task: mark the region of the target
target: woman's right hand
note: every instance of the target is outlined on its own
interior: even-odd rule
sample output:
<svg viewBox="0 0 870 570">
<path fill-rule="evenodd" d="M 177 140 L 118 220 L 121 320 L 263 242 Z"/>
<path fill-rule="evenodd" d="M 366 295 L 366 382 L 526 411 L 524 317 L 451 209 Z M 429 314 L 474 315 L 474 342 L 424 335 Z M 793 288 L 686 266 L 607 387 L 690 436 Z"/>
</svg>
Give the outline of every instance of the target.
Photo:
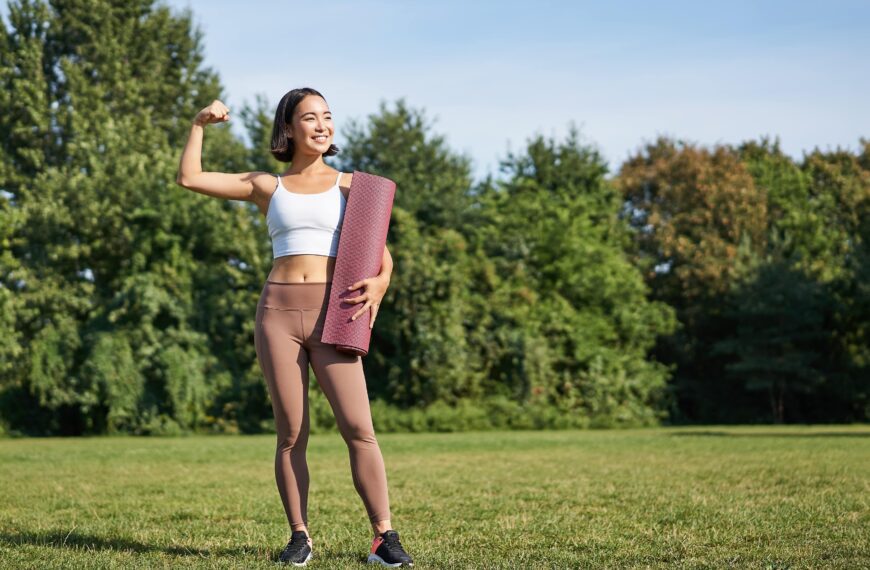
<svg viewBox="0 0 870 570">
<path fill-rule="evenodd" d="M 194 119 L 194 123 L 203 126 L 212 123 L 225 122 L 229 120 L 229 110 L 221 101 L 216 99 L 208 106 L 204 108 L 198 113 Z"/>
</svg>

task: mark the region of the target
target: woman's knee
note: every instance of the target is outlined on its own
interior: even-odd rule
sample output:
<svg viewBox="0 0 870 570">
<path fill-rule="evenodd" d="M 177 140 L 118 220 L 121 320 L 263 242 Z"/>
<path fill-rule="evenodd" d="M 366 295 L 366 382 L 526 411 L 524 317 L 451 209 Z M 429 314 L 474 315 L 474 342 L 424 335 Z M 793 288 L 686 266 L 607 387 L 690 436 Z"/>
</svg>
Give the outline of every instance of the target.
<svg viewBox="0 0 870 570">
<path fill-rule="evenodd" d="M 348 445 L 364 445 L 377 446 L 377 441 L 372 424 L 351 422 L 346 424 L 342 432 L 343 437 Z"/>
<path fill-rule="evenodd" d="M 308 437 L 307 429 L 299 428 L 289 429 L 280 430 L 277 434 L 277 445 L 280 450 L 304 449 L 307 445 Z"/>
</svg>

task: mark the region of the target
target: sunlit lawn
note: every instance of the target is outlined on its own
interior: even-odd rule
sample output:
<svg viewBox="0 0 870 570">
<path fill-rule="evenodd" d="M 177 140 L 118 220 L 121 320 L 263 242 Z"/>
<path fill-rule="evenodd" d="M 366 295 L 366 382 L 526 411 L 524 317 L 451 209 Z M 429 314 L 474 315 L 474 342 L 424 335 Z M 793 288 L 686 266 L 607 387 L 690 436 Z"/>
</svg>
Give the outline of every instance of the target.
<svg viewBox="0 0 870 570">
<path fill-rule="evenodd" d="M 487 432 L 443 434 L 377 434 L 387 467 L 394 527 L 419 568 L 870 568 L 870 426 L 678 428 L 616 431 Z M 0 568 L 271 567 L 289 536 L 273 473 L 274 435 L 152 438 L 0 439 Z M 310 568 L 363 568 L 372 535 L 363 506 L 353 487 L 346 446 L 337 434 L 311 435 L 308 456 L 312 479 L 308 512 L 315 549 Z"/>
</svg>

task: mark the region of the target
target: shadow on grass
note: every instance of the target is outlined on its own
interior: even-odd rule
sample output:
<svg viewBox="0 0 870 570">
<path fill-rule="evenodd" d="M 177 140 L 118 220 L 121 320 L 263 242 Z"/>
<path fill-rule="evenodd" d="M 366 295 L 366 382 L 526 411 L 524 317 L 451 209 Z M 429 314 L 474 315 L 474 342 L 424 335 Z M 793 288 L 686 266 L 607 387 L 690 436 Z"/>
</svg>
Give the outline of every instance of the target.
<svg viewBox="0 0 870 570">
<path fill-rule="evenodd" d="M 870 437 L 870 431 L 862 432 L 836 431 L 814 432 L 807 433 L 770 431 L 766 432 L 736 432 L 712 430 L 693 430 L 670 433 L 671 436 L 703 436 L 726 437 L 763 437 L 786 438 L 803 438 L 836 437 L 865 438 Z"/>
<path fill-rule="evenodd" d="M 277 561 L 280 548 L 241 547 L 231 548 L 193 548 L 181 546 L 160 546 L 121 538 L 109 539 L 100 536 L 64 531 L 48 531 L 44 532 L 0 532 L 0 544 L 19 546 L 23 544 L 57 548 L 84 548 L 111 551 L 131 551 L 139 553 L 160 552 L 175 556 L 216 557 L 250 556 L 261 557 L 267 554 L 270 561 Z M 320 556 L 349 561 L 366 562 L 366 556 L 360 557 L 359 552 L 331 552 L 327 550 L 321 550 Z"/>
<path fill-rule="evenodd" d="M 262 549 L 252 547 L 200 549 L 181 546 L 162 546 L 142 543 L 137 541 L 119 538 L 111 539 L 93 535 L 64 531 L 47 531 L 43 532 L 22 532 L 14 533 L 4 532 L 0 533 L 0 543 L 13 546 L 25 544 L 58 548 L 73 548 L 82 547 L 92 549 L 120 551 L 132 551 L 141 553 L 152 552 L 161 552 L 172 555 L 183 556 L 233 556 L 262 554 Z"/>
</svg>

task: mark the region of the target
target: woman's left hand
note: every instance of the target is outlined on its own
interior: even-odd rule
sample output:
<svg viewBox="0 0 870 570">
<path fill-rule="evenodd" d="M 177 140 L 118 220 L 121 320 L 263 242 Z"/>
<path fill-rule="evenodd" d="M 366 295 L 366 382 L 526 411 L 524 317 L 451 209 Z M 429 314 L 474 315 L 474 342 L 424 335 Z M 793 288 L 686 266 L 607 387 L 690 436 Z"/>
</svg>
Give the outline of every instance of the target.
<svg viewBox="0 0 870 570">
<path fill-rule="evenodd" d="M 347 290 L 352 290 L 365 287 L 364 293 L 356 297 L 348 297 L 342 300 L 349 303 L 358 303 L 364 301 L 365 305 L 356 313 L 352 316 L 352 320 L 354 320 L 365 312 L 370 306 L 372 311 L 370 323 L 370 328 L 372 328 L 375 321 L 380 303 L 389 285 L 389 279 L 379 275 L 374 277 L 369 278 L 358 281 L 349 286 Z"/>
</svg>

